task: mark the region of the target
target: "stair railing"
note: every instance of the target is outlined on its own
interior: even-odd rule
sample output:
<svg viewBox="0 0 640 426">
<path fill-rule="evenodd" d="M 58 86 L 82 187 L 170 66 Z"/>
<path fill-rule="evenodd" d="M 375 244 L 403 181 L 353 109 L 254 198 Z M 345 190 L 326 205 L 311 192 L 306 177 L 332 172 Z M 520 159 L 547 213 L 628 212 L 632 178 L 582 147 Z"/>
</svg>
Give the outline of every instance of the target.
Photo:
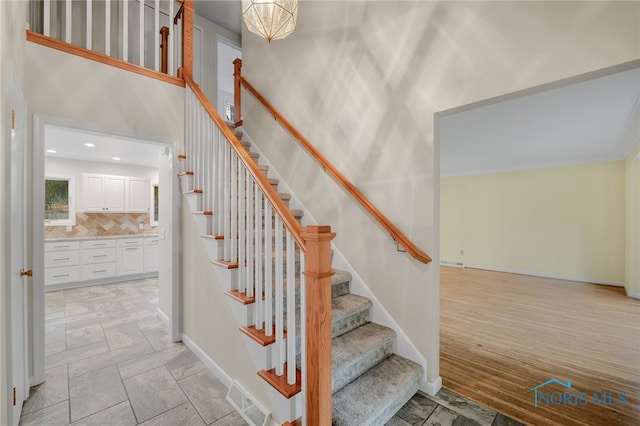
<svg viewBox="0 0 640 426">
<path fill-rule="evenodd" d="M 425 252 L 419 248 L 395 225 L 352 183 L 329 162 L 292 124 L 256 90 L 241 74 L 242 59 L 234 59 L 234 97 L 236 117 L 236 127 L 243 124 L 241 112 L 241 90 L 242 86 L 270 113 L 279 124 L 293 136 L 298 142 L 341 187 L 349 195 L 388 233 L 401 251 L 405 251 L 415 259 L 425 264 L 431 262 L 431 257 Z"/>
<path fill-rule="evenodd" d="M 245 332 L 276 348 L 273 368 L 257 373 L 266 381 L 288 398 L 303 390 L 303 419 L 309 425 L 331 425 L 331 275 L 331 241 L 335 236 L 329 226 L 308 226 L 303 229 L 253 160 L 188 73 L 184 72 L 183 77 L 186 83 L 186 168 L 193 171 L 195 189 L 202 192 L 204 214 L 212 216 L 210 231 L 214 238 L 223 240 L 223 257 L 215 263 L 237 271 L 237 291 L 254 300 L 253 322 Z M 300 315 L 296 315 L 296 286 L 300 287 Z M 301 369 L 296 366 L 297 350 L 300 349 Z M 296 336 L 297 330 L 301 331 L 300 339 Z"/>
<path fill-rule="evenodd" d="M 193 18 L 193 0 L 178 0 L 181 20 L 174 18 L 177 7 L 176 2 L 172 1 L 167 2 L 168 10 L 161 10 L 160 0 L 134 2 L 130 0 L 32 0 L 30 6 L 30 28 L 34 32 L 51 39 L 56 39 L 102 55 L 175 77 L 179 68 L 192 70 Z M 35 37 L 35 41 L 46 43 L 42 38 Z M 145 20 L 153 21 L 151 25 L 145 25 Z M 145 52 L 152 52 L 146 58 Z M 98 26 L 105 30 L 97 30 Z M 185 41 L 185 49 L 181 48 Z M 162 58 L 166 55 L 166 63 Z M 71 52 L 78 54 L 77 50 Z"/>
</svg>

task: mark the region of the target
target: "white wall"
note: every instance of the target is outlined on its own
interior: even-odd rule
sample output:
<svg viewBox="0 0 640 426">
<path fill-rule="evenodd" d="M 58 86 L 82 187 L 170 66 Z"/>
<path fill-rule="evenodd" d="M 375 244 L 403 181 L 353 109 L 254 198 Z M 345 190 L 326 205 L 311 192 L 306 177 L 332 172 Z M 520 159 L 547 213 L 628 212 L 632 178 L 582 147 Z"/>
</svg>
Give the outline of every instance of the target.
<svg viewBox="0 0 640 426">
<path fill-rule="evenodd" d="M 272 118 L 246 94 L 242 99 L 245 125 L 259 147 L 318 221 L 330 225 L 337 234 L 335 243 L 428 361 L 428 381 L 435 382 L 439 373 L 439 156 L 434 113 L 637 59 L 640 55 L 639 25 L 640 5 L 636 2 L 351 2 L 301 2 L 297 30 L 286 39 L 270 44 L 244 29 L 243 36 L 244 76 L 405 233 L 434 258 L 433 264 L 423 265 L 396 250 L 390 238 L 315 165 L 276 126 Z"/>
<path fill-rule="evenodd" d="M 10 60 L 13 64 L 18 81 L 24 94 L 26 88 L 24 75 L 25 65 L 25 39 L 24 35 L 26 27 L 28 3 L 20 1 L 12 2 L 1 1 L 0 6 L 0 142 L 0 205 L 0 270 L 6 272 L 5 255 L 6 231 L 6 207 L 8 191 L 5 178 L 6 169 L 5 162 L 9 155 L 7 148 L 10 144 L 6 137 L 10 131 L 10 113 L 6 107 L 8 89 L 7 84 L 7 68 Z M 8 332 L 7 328 L 8 324 L 6 303 L 8 303 L 6 290 L 8 285 L 5 281 L 5 276 L 4 272 L 0 276 L 0 424 L 10 424 L 9 402 L 10 398 L 7 363 L 8 345 L 7 347 Z"/>
</svg>

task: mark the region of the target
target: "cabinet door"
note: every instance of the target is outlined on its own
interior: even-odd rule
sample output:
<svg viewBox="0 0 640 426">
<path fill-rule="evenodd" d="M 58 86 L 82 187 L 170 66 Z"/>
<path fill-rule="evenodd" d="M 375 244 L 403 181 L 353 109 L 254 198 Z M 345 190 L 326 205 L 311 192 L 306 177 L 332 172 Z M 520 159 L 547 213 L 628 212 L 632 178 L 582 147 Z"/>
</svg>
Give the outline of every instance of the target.
<svg viewBox="0 0 640 426">
<path fill-rule="evenodd" d="M 118 276 L 144 273 L 143 272 L 144 261 L 143 263 L 144 248 L 141 246 L 123 247 L 118 249 L 118 256 L 119 256 L 117 264 L 118 268 Z"/>
<path fill-rule="evenodd" d="M 148 212 L 149 208 L 148 197 L 149 199 L 149 184 L 148 179 L 127 177 L 126 180 L 126 211 L 129 212 L 144 213 Z"/>
<path fill-rule="evenodd" d="M 118 176 L 104 175 L 104 191 L 105 189 L 104 204 L 105 210 L 109 212 L 125 212 L 124 181 L 124 177 Z"/>
<path fill-rule="evenodd" d="M 104 183 L 102 175 L 93 175 L 85 174 L 83 177 L 83 203 L 84 211 L 89 212 L 100 212 L 104 211 Z"/>
<path fill-rule="evenodd" d="M 154 272 L 158 272 L 158 245 L 146 245 L 145 248 L 144 265 L 144 273 Z"/>
</svg>

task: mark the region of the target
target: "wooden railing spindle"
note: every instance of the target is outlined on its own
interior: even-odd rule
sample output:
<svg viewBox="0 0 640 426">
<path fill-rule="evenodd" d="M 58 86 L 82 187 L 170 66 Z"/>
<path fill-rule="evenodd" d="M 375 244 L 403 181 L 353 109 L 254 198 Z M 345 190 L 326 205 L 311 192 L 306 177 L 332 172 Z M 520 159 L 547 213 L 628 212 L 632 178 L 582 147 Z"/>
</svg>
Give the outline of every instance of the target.
<svg viewBox="0 0 640 426">
<path fill-rule="evenodd" d="M 168 73 L 168 64 L 169 52 L 168 45 L 169 31 L 169 27 L 163 26 L 160 31 L 161 37 L 161 42 L 160 46 L 161 54 L 161 72 Z"/>
<path fill-rule="evenodd" d="M 241 72 L 242 60 L 237 58 L 233 61 L 234 67 L 234 107 L 235 119 L 234 117 L 235 126 L 238 127 L 243 125 L 241 109 Z"/>
</svg>

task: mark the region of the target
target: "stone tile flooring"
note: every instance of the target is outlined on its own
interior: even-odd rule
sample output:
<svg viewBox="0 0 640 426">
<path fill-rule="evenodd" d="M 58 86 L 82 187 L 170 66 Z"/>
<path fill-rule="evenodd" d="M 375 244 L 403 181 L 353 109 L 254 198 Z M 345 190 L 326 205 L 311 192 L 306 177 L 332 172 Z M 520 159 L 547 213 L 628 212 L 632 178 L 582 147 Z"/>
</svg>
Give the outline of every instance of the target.
<svg viewBox="0 0 640 426">
<path fill-rule="evenodd" d="M 80 288 L 47 293 L 45 297 L 46 361 L 46 383 L 31 389 L 30 397 L 24 404 L 20 425 L 56 426 L 61 425 L 129 426 L 138 425 L 150 426 L 197 425 L 234 426 L 247 424 L 225 400 L 226 388 L 183 343 L 170 343 L 165 323 L 157 317 L 157 279 L 144 279 L 124 283 Z M 419 392 L 388 422 L 387 426 L 426 425 L 496 425 L 515 426 L 519 423 L 443 389 L 434 398 Z"/>
</svg>

